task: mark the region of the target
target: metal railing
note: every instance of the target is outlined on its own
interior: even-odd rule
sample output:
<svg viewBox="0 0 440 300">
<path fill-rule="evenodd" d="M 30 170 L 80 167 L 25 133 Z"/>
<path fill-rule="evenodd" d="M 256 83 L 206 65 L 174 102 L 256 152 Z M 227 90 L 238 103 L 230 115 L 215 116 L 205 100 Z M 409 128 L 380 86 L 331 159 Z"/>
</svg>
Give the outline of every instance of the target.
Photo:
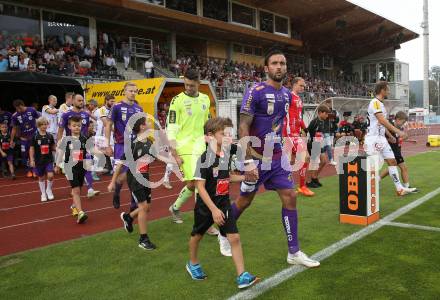
<svg viewBox="0 0 440 300">
<path fill-rule="evenodd" d="M 244 94 L 247 89 L 252 84 L 243 84 L 232 87 L 218 86 L 213 86 L 215 90 L 217 98 L 221 100 L 221 99 L 242 98 Z M 323 93 L 307 92 L 302 95 L 303 102 L 309 104 L 318 104 L 327 99 L 336 96 L 340 97 L 355 98 L 371 98 L 367 95 L 353 95 L 345 94 L 327 93 Z"/>
<path fill-rule="evenodd" d="M 137 37 L 129 37 L 129 47 L 131 51 L 132 56 L 136 57 L 145 58 L 151 58 L 153 55 L 153 41 L 150 39 L 141 38 Z"/>
</svg>

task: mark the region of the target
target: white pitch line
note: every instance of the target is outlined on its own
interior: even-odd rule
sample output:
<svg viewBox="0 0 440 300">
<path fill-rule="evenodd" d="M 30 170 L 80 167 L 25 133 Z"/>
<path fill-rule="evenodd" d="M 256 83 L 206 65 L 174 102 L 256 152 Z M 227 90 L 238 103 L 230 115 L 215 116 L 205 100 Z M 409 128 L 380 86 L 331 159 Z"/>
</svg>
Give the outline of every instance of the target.
<svg viewBox="0 0 440 300">
<path fill-rule="evenodd" d="M 0 208 L 0 212 L 3 211 L 8 211 L 10 210 L 23 208 L 32 206 L 41 205 L 46 205 L 59 202 L 61 201 L 70 200 L 73 198 L 69 197 L 67 198 L 66 198 L 55 200 L 50 200 L 46 202 L 41 202 L 24 205 L 17 206 L 13 207 Z M 102 195 L 108 194 L 111 192 L 101 192 L 97 197 L 101 196 Z M 182 182 L 179 180 L 171 180 L 170 183 L 178 182 Z M 128 191 L 127 187 L 124 189 L 120 190 L 122 191 Z M 82 195 L 84 196 L 80 196 L 83 198 L 87 197 L 86 195 Z"/>
<path fill-rule="evenodd" d="M 156 166 L 152 166 L 148 169 L 153 169 L 158 168 L 160 167 L 165 169 L 164 166 L 166 165 L 157 165 L 159 166 L 154 165 Z M 0 178 L 0 181 L 7 180 L 12 180 L 9 178 Z M 24 175 L 22 176 L 16 176 L 17 180 L 19 178 L 26 178 L 26 176 Z"/>
<path fill-rule="evenodd" d="M 331 256 L 339 251 L 371 234 L 406 213 L 436 196 L 440 193 L 440 188 L 437 189 L 414 201 L 399 209 L 385 217 L 381 220 L 335 243 L 311 256 L 314 260 L 322 261 Z M 259 296 L 299 273 L 303 272 L 307 268 L 300 266 L 292 266 L 283 270 L 264 280 L 260 283 L 243 292 L 238 293 L 228 299 L 233 300 L 253 299 Z"/>
<path fill-rule="evenodd" d="M 411 224 L 396 222 L 389 222 L 384 225 L 397 227 L 404 228 L 416 229 L 428 231 L 440 232 L 440 228 L 438 227 L 425 226 L 421 225 Z"/>
<path fill-rule="evenodd" d="M 0 196 L 0 198 L 10 197 L 22 195 L 35 193 L 39 193 L 42 191 L 38 190 L 34 190 L 30 191 L 19 193 L 3 195 Z M 60 190 L 72 187 L 69 185 L 66 186 L 64 186 L 52 188 L 52 190 Z M 101 183 L 108 183 L 112 181 L 110 180 L 106 180 L 102 181 L 94 181 L 94 184 L 97 185 Z M 36 183 L 39 181 L 32 181 L 34 182 L 29 182 L 32 183 Z"/>
<path fill-rule="evenodd" d="M 0 212 L 5 211 L 24 208 L 33 206 L 42 205 L 47 205 L 55 203 L 62 202 L 69 200 L 72 200 L 72 197 L 66 197 L 68 198 L 64 198 L 55 200 L 50 200 L 45 202 L 41 202 L 24 205 L 17 206 L 13 207 L 4 208 L 0 208 Z M 102 192 L 104 193 L 100 193 L 97 197 L 108 194 L 109 194 L 114 192 Z M 127 188 L 123 188 L 125 189 L 121 189 L 121 192 L 130 190 Z M 79 197 L 84 198 L 88 197 L 86 196 L 88 195 L 82 195 Z M 90 200 L 88 201 L 92 201 L 94 200 Z"/>
<path fill-rule="evenodd" d="M 40 190 L 33 190 L 31 191 L 30 191 L 19 193 L 12 194 L 0 195 L 0 198 L 10 197 L 13 196 L 17 196 L 27 194 L 36 193 L 40 193 Z M 106 180 L 93 181 L 93 184 L 97 184 L 110 182 L 112 180 L 110 179 Z M 51 190 L 59 190 L 67 188 L 71 188 L 71 186 L 70 185 L 66 185 L 68 186 L 56 187 Z M 34 180 L 27 183 L 19 183 L 28 185 L 31 184 L 38 183 L 38 180 Z M 161 174 L 163 173 L 154 173 L 149 175 L 152 176 Z M 175 180 L 173 181 L 169 181 L 172 182 L 182 182 L 179 180 Z M 62 179 L 64 178 L 59 178 L 56 180 Z M 64 179 L 67 181 L 67 180 L 65 177 Z"/>
<path fill-rule="evenodd" d="M 58 219 L 66 217 L 73 217 L 71 216 L 73 215 L 69 214 L 67 215 L 63 215 L 44 219 L 40 219 L 32 221 L 10 225 L 2 227 L 0 227 L 0 230 L 27 225 L 37 223 L 44 222 L 56 219 Z M 110 209 L 114 209 L 114 207 L 113 206 L 109 206 L 107 207 L 99 208 L 92 210 L 86 211 L 86 213 L 95 212 Z M 168 197 L 173 196 L 177 196 L 180 194 L 175 194 L 171 195 L 157 197 L 151 200 L 154 201 L 154 199 L 159 199 Z M 122 204 L 121 207 L 130 205 L 129 204 L 129 203 L 125 204 Z"/>
</svg>

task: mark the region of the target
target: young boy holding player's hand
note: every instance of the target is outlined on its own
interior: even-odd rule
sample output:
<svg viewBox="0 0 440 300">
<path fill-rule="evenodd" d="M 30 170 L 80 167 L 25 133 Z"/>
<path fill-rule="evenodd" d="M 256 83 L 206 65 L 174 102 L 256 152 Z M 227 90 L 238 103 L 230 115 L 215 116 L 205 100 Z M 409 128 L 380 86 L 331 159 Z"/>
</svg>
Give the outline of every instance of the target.
<svg viewBox="0 0 440 300">
<path fill-rule="evenodd" d="M 392 133 L 387 130 L 386 133 L 387 139 L 391 148 L 393 152 L 398 166 L 401 172 L 402 181 L 402 185 L 406 188 L 411 188 L 413 189 L 412 193 L 417 193 L 418 189 L 410 186 L 409 179 L 409 175 L 407 165 L 406 165 L 402 154 L 401 149 L 403 142 L 403 138 L 396 134 L 397 133 Z M 400 130 L 403 130 L 403 125 L 407 122 L 408 118 L 405 112 L 401 111 L 396 113 L 394 120 L 390 120 L 391 124 Z M 389 175 L 388 169 L 386 167 L 381 173 L 380 179 L 382 179 Z"/>
<path fill-rule="evenodd" d="M 132 133 L 136 135 L 136 139 L 132 142 L 131 147 L 132 160 L 133 165 L 130 167 L 130 161 L 127 161 L 127 156 L 125 152 L 120 160 L 125 164 L 117 164 L 111 182 L 108 187 L 108 191 L 111 192 L 115 190 L 116 181 L 124 165 L 128 166 L 127 177 L 127 182 L 132 196 L 137 205 L 136 209 L 128 213 L 124 212 L 119 216 L 123 222 L 125 230 L 130 234 L 133 230 L 133 220 L 137 217 L 140 235 L 139 240 L 139 247 L 144 250 L 152 250 L 156 249 L 156 245 L 152 243 L 147 233 L 148 212 L 150 211 L 151 195 L 151 189 L 149 186 L 149 164 L 156 158 L 168 163 L 175 163 L 174 160 L 158 155 L 158 152 L 149 137 L 149 131 L 150 127 L 146 117 L 141 117 L 135 122 Z"/>
<path fill-rule="evenodd" d="M 198 161 L 194 178 L 197 191 L 197 198 L 194 213 L 194 224 L 189 243 L 190 256 L 190 260 L 186 265 L 186 269 L 194 280 L 204 280 L 207 276 L 202 269 L 198 257 L 198 250 L 200 241 L 207 230 L 215 223 L 219 226 L 220 234 L 227 237 L 232 249 L 232 256 L 236 269 L 238 275 L 236 281 L 239 288 L 244 288 L 252 285 L 260 279 L 245 271 L 243 255 L 240 239 L 235 219 L 233 215 L 229 195 L 229 182 L 254 181 L 258 179 L 256 173 L 247 176 L 230 174 L 231 157 L 237 153 L 237 146 L 233 144 L 230 131 L 232 127 L 232 123 L 230 119 L 224 118 L 215 118 L 207 121 L 204 127 L 205 134 L 209 144 L 206 151 L 202 154 Z"/>
<path fill-rule="evenodd" d="M 83 211 L 80 196 L 81 187 L 83 186 L 86 172 L 85 160 L 87 155 L 87 148 L 86 150 L 87 139 L 81 132 L 82 120 L 80 116 L 72 116 L 68 121 L 68 127 L 71 132 L 71 136 L 66 136 L 61 140 L 60 149 L 58 149 L 57 158 L 57 163 L 55 169 L 55 173 L 60 174 L 60 166 L 64 156 L 64 169 L 66 176 L 70 183 L 72 190 L 73 203 L 71 207 L 73 216 L 77 218 L 77 223 L 79 224 L 83 223 L 88 219 L 88 215 Z M 70 138 L 72 140 L 66 140 Z"/>
</svg>

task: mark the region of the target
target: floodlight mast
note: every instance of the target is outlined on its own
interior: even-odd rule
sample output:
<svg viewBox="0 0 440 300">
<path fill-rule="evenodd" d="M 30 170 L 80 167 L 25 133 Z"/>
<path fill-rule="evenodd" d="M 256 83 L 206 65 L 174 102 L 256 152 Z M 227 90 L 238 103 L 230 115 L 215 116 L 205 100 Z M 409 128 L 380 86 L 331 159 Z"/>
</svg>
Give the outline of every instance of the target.
<svg viewBox="0 0 440 300">
<path fill-rule="evenodd" d="M 423 22 L 421 26 L 423 28 L 424 48 L 424 69 L 423 92 L 423 107 L 428 109 L 428 112 L 430 108 L 429 103 L 429 29 L 428 6 L 428 0 L 424 0 L 423 9 Z"/>
</svg>

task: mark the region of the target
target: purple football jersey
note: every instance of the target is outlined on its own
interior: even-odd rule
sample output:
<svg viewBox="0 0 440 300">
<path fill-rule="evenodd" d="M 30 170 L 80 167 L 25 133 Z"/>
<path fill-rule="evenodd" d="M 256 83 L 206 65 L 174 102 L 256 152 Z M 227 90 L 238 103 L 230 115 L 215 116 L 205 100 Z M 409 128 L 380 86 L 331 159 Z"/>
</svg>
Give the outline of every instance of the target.
<svg viewBox="0 0 440 300">
<path fill-rule="evenodd" d="M 120 144 L 124 144 L 124 132 L 129 119 L 133 115 L 140 112 L 143 112 L 142 108 L 137 104 L 130 105 L 122 101 L 122 102 L 118 103 L 113 106 L 111 111 L 108 117 L 114 124 L 114 137 L 115 143 Z"/>
<path fill-rule="evenodd" d="M 0 124 L 4 123 L 8 125 L 8 127 L 11 127 L 12 118 L 12 114 L 11 113 L 7 111 L 2 111 L 4 112 L 0 113 Z"/>
<path fill-rule="evenodd" d="M 288 89 L 284 87 L 278 90 L 264 82 L 255 84 L 249 89 L 247 90 L 242 102 L 240 113 L 253 116 L 253 121 L 250 130 L 250 136 L 255 136 L 261 140 L 261 147 L 253 147 L 259 154 L 263 154 L 263 152 L 265 145 L 270 149 L 273 144 L 273 153 L 279 153 L 282 151 L 281 140 L 283 121 L 288 111 L 291 100 L 291 95 Z"/>
<path fill-rule="evenodd" d="M 68 127 L 68 120 L 74 116 L 79 116 L 81 119 L 81 135 L 88 136 L 88 130 L 90 121 L 90 117 L 88 113 L 84 111 L 76 112 L 72 110 L 70 110 L 62 114 L 59 125 L 60 127 L 64 128 L 67 137 L 71 135 L 71 131 Z"/>
<path fill-rule="evenodd" d="M 29 139 L 32 137 L 37 129 L 36 124 L 36 119 L 40 117 L 39 116 L 37 112 L 34 108 L 30 107 L 27 107 L 25 111 L 20 113 L 18 112 L 14 113 L 12 117 L 12 126 L 18 126 L 19 128 L 19 135 L 18 135 L 20 138 Z"/>
</svg>

